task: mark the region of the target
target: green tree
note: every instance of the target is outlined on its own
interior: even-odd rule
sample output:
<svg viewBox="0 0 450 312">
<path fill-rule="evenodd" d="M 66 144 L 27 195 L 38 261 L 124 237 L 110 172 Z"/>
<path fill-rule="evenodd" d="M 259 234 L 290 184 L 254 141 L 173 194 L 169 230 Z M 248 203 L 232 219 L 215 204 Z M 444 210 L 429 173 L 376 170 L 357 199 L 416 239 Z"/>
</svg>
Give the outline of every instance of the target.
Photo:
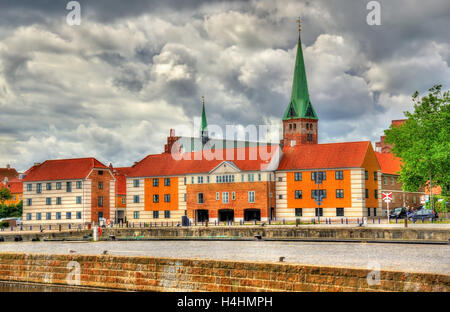
<svg viewBox="0 0 450 312">
<path fill-rule="evenodd" d="M 392 151 L 397 156 L 401 158 L 403 163 L 400 176 L 404 191 L 417 191 L 420 187 L 440 185 L 444 194 L 448 192 L 450 183 L 450 91 L 441 92 L 442 85 L 435 85 L 429 90 L 429 94 L 420 98 L 417 90 L 413 95 L 412 99 L 414 103 L 414 113 L 404 112 L 407 119 L 405 123 L 399 126 L 392 125 L 385 133 L 386 137 L 385 141 L 390 144 L 394 144 Z"/>
<path fill-rule="evenodd" d="M 0 190 L 0 203 L 3 204 L 4 204 L 4 202 L 11 199 L 12 197 L 12 196 L 9 189 L 5 187 L 2 187 Z"/>
</svg>

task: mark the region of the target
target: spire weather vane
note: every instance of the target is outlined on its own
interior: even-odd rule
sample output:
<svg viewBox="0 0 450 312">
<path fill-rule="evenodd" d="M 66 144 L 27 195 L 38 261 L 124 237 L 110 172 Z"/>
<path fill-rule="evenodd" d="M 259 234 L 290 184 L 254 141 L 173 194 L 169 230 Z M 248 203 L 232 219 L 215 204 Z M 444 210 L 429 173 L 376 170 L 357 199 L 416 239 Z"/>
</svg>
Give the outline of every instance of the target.
<svg viewBox="0 0 450 312">
<path fill-rule="evenodd" d="M 302 22 L 300 18 L 300 16 L 297 20 L 298 26 L 298 30 L 300 34 L 301 31 L 301 22 Z"/>
</svg>

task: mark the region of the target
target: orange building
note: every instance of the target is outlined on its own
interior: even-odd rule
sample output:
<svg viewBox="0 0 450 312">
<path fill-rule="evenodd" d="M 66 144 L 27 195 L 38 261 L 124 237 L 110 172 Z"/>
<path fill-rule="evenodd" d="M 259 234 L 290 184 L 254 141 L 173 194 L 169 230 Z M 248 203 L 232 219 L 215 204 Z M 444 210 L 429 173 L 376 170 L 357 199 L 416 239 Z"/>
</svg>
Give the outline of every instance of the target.
<svg viewBox="0 0 450 312">
<path fill-rule="evenodd" d="M 115 180 L 115 206 L 111 210 L 111 219 L 117 222 L 125 222 L 126 206 L 127 208 L 126 202 L 127 198 L 126 193 L 126 177 L 129 171 L 130 171 L 130 167 L 119 167 L 113 168 L 110 163 L 110 169 L 113 173 Z"/>
<path fill-rule="evenodd" d="M 0 188 L 8 188 L 11 194 L 11 199 L 4 202 L 5 205 L 17 204 L 21 201 L 23 200 L 23 187 L 22 180 L 15 178 L 11 179 L 7 179 L 2 182 L 0 182 Z"/>
<path fill-rule="evenodd" d="M 328 217 L 350 217 L 379 216 L 381 212 L 381 201 L 379 192 L 380 168 L 374 152 L 370 142 L 357 142 L 299 145 L 285 149 L 276 174 L 277 204 L 277 219 L 291 220 L 295 218 Z"/>
</svg>

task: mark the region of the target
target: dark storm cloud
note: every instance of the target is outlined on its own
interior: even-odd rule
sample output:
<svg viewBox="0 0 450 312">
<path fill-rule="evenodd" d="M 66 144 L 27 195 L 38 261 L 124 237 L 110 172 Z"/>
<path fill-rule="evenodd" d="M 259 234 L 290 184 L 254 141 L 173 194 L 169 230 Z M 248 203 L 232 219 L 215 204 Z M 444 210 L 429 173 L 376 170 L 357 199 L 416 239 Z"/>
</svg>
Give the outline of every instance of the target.
<svg viewBox="0 0 450 312">
<path fill-rule="evenodd" d="M 128 165 L 152 152 L 161 152 L 168 130 L 178 125 L 192 126 L 192 119 L 201 115 L 201 95 L 206 95 L 206 107 L 209 124 L 260 124 L 269 122 L 279 124 L 290 97 L 297 39 L 295 19 L 300 15 L 303 21 L 302 40 L 311 100 L 320 118 L 320 142 L 376 139 L 393 119 L 402 118 L 402 111 L 412 108 L 410 97 L 415 90 L 426 91 L 433 83 L 442 83 L 446 89 L 450 84 L 450 45 L 448 37 L 450 7 L 446 1 L 381 1 L 381 26 L 369 26 L 366 22 L 366 1 L 198 1 L 81 0 L 82 25 L 71 27 L 66 24 L 66 0 L 40 1 L 0 1 L 0 162 L 9 162 L 24 170 L 33 162 L 58 157 L 93 156 L 116 165 Z"/>
</svg>

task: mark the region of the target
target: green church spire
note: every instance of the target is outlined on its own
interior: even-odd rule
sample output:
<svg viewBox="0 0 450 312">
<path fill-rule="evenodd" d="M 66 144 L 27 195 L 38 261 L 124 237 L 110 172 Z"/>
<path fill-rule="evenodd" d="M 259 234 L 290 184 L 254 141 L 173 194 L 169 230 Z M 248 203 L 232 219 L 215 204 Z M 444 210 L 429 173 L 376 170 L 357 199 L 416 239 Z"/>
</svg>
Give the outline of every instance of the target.
<svg viewBox="0 0 450 312">
<path fill-rule="evenodd" d="M 310 101 L 308 90 L 304 61 L 301 42 L 300 33 L 300 20 L 298 20 L 299 26 L 299 34 L 298 43 L 295 66 L 293 81 L 291 98 L 289 105 L 284 113 L 283 120 L 287 120 L 291 119 L 302 118 L 318 119 L 314 109 Z"/>
<path fill-rule="evenodd" d="M 205 109 L 205 105 L 204 96 L 202 96 L 202 120 L 200 132 L 200 135 L 202 139 L 203 144 L 205 144 L 208 140 L 207 122 Z"/>
</svg>

